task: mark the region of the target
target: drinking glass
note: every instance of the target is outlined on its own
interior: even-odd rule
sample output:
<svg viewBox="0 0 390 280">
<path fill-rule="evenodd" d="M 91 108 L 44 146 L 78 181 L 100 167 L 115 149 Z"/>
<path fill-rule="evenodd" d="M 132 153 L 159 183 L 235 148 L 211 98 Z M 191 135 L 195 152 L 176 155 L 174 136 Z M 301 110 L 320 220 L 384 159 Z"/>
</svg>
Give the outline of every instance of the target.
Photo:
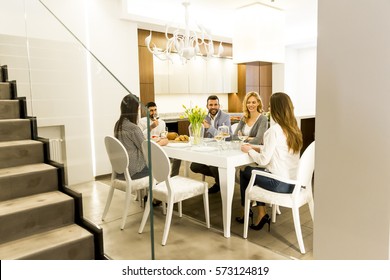
<svg viewBox="0 0 390 280">
<path fill-rule="evenodd" d="M 160 135 L 161 138 L 167 138 L 168 132 L 168 127 L 165 127 L 164 131 L 161 132 Z"/>
<path fill-rule="evenodd" d="M 242 131 L 240 129 L 237 133 L 237 135 L 240 141 L 243 142 L 248 139 L 248 135 L 244 135 Z"/>
<path fill-rule="evenodd" d="M 221 142 L 224 138 L 224 136 L 220 133 L 218 133 L 218 134 L 214 136 L 214 138 L 216 141 L 218 145 L 218 149 L 220 152 L 221 148 Z"/>
<path fill-rule="evenodd" d="M 229 128 L 229 127 L 224 124 L 222 126 L 218 127 L 218 134 L 222 136 L 224 139 L 230 137 Z"/>
</svg>

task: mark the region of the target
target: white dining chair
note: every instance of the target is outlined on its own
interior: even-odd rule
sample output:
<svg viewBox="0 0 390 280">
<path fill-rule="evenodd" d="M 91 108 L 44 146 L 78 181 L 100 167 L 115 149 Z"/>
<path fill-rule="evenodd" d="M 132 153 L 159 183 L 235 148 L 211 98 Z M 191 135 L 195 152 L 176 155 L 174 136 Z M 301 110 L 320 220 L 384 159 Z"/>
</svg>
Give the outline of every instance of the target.
<svg viewBox="0 0 390 280">
<path fill-rule="evenodd" d="M 249 217 L 250 203 L 253 200 L 280 206 L 291 208 L 293 217 L 296 234 L 301 254 L 305 254 L 305 250 L 302 236 L 300 220 L 299 209 L 303 205 L 308 204 L 312 219 L 314 222 L 314 205 L 312 187 L 312 177 L 314 172 L 315 150 L 315 142 L 312 142 L 302 155 L 300 159 L 296 180 L 291 180 L 277 176 L 276 175 L 258 170 L 253 170 L 251 178 L 245 193 L 244 224 L 243 238 L 247 238 Z M 254 185 L 256 175 L 267 177 L 291 184 L 294 184 L 294 188 L 292 193 L 280 193 L 269 191 L 258 186 Z M 275 215 L 276 210 L 272 210 L 273 220 Z"/>
<path fill-rule="evenodd" d="M 122 223 L 120 228 L 123 230 L 126 222 L 127 215 L 129 208 L 133 192 L 137 192 L 137 196 L 142 206 L 143 196 L 143 191 L 146 191 L 149 185 L 149 177 L 147 176 L 143 178 L 133 180 L 130 175 L 128 169 L 129 164 L 129 160 L 127 152 L 125 148 L 121 142 L 114 137 L 110 136 L 106 136 L 104 140 L 106 149 L 112 168 L 111 183 L 105 207 L 102 216 L 102 220 L 104 220 L 109 210 L 115 189 L 118 189 L 125 192 L 125 203 L 122 216 Z M 125 180 L 116 178 L 121 174 L 125 174 L 124 175 Z"/>
<path fill-rule="evenodd" d="M 152 190 L 153 198 L 162 201 L 163 203 L 167 203 L 167 210 L 165 223 L 162 241 L 162 245 L 166 245 L 173 213 L 173 207 L 174 203 L 178 203 L 179 217 L 182 217 L 182 201 L 199 195 L 203 195 L 203 199 L 206 223 L 207 228 L 210 228 L 210 226 L 208 192 L 208 183 L 196 180 L 178 175 L 179 176 L 170 177 L 171 167 L 169 159 L 166 153 L 157 143 L 150 141 L 151 168 L 154 181 L 160 183 L 153 183 Z M 143 231 L 150 212 L 150 203 L 146 203 L 144 213 L 138 233 L 142 233 Z M 142 144 L 143 151 L 146 160 L 148 163 L 148 142 L 146 139 Z"/>
<path fill-rule="evenodd" d="M 238 126 L 238 123 L 235 123 L 231 125 L 231 128 L 233 135 Z"/>
</svg>

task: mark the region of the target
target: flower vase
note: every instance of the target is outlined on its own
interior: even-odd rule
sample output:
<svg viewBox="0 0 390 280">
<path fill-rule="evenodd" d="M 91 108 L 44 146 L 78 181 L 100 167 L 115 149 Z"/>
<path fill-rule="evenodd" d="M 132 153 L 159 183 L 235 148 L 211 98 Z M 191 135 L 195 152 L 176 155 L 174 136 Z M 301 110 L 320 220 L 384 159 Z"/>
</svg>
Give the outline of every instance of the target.
<svg viewBox="0 0 390 280">
<path fill-rule="evenodd" d="M 189 131 L 190 141 L 191 145 L 201 145 L 203 141 L 204 131 L 204 127 L 202 123 L 191 123 L 189 126 Z"/>
</svg>

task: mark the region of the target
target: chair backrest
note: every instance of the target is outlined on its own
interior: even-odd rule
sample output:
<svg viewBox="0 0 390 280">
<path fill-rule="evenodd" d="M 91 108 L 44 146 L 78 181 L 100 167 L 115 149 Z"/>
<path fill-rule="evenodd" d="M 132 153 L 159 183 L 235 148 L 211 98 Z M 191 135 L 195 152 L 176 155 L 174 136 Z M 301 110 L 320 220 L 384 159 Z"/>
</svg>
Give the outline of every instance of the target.
<svg viewBox="0 0 390 280">
<path fill-rule="evenodd" d="M 304 186 L 311 189 L 311 181 L 315 166 L 314 167 L 315 159 L 315 141 L 313 141 L 306 149 L 302 155 L 300 159 L 299 164 L 297 176 L 297 181 L 299 182 L 301 186 Z M 299 192 L 299 188 L 295 188 L 293 193 L 295 193 Z"/>
<path fill-rule="evenodd" d="M 124 172 L 125 174 L 128 169 L 129 164 L 129 160 L 127 152 L 125 148 L 121 142 L 117 139 L 114 137 L 110 136 L 106 136 L 104 140 L 107 153 L 112 167 L 112 171 L 118 174 L 123 174 Z"/>
<path fill-rule="evenodd" d="M 238 123 L 235 123 L 231 125 L 231 128 L 233 135 L 236 129 L 237 129 Z"/>
<path fill-rule="evenodd" d="M 152 170 L 152 174 L 154 178 L 158 182 L 166 181 L 169 177 L 171 172 L 171 168 L 169 159 L 167 155 L 164 150 L 160 147 L 161 146 L 153 141 L 150 141 L 151 155 Z M 146 163 L 150 167 L 148 160 L 148 140 L 144 140 L 142 144 L 142 147 Z"/>
</svg>

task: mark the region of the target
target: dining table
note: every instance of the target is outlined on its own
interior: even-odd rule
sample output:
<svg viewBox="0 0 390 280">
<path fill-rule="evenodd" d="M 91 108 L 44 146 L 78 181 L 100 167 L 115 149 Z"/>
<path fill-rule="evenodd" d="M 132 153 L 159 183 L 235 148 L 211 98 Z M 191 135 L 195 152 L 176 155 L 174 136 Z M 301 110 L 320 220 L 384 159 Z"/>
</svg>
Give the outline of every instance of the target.
<svg viewBox="0 0 390 280">
<path fill-rule="evenodd" d="M 232 206 L 235 183 L 235 177 L 236 167 L 250 164 L 254 162 L 252 158 L 248 154 L 241 151 L 239 143 L 223 143 L 223 145 L 218 145 L 214 142 L 211 141 L 205 142 L 201 145 L 192 146 L 188 143 L 170 143 L 162 148 L 167 153 L 168 157 L 182 160 L 186 162 L 185 176 L 188 176 L 188 171 L 189 163 L 194 162 L 218 167 L 220 186 L 220 193 L 222 201 L 223 227 L 224 237 L 229 238 L 230 236 L 232 210 Z"/>
</svg>

